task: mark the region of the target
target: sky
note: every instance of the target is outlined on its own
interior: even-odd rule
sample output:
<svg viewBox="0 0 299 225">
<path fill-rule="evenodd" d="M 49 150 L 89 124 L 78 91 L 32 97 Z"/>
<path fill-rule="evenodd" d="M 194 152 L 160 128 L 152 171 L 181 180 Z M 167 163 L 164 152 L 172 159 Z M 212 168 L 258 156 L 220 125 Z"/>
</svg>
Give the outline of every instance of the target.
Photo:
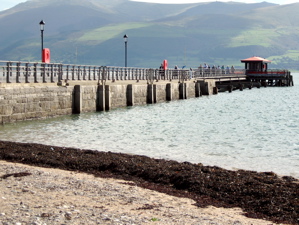
<svg viewBox="0 0 299 225">
<path fill-rule="evenodd" d="M 172 4 L 193 3 L 217 1 L 215 0 L 136 0 L 134 1 L 145 2 L 161 3 Z M 238 2 L 251 3 L 255 3 L 264 1 L 278 4 L 282 5 L 284 4 L 288 4 L 292 3 L 299 2 L 299 0 L 217 0 L 223 2 L 231 1 Z M 18 4 L 27 1 L 25 0 L 0 0 L 0 11 L 11 8 L 12 7 Z"/>
</svg>

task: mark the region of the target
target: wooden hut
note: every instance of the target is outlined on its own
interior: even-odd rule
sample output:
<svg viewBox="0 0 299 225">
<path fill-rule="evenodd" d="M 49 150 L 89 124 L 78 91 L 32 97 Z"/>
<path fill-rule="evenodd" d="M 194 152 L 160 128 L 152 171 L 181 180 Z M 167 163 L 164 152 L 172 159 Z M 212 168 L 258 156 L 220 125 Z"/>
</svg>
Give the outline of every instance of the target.
<svg viewBox="0 0 299 225">
<path fill-rule="evenodd" d="M 268 68 L 268 63 L 271 63 L 271 61 L 263 58 L 261 57 L 254 56 L 246 59 L 241 60 L 242 63 L 245 63 L 245 68 L 246 72 L 266 72 Z"/>
<path fill-rule="evenodd" d="M 271 61 L 261 57 L 254 56 L 246 59 L 241 60 L 242 63 L 245 63 L 245 73 L 247 76 L 248 80 L 256 82 L 260 82 L 263 86 L 293 86 L 293 78 L 291 75 L 290 71 L 286 70 L 269 69 L 267 64 L 272 62 Z"/>
</svg>

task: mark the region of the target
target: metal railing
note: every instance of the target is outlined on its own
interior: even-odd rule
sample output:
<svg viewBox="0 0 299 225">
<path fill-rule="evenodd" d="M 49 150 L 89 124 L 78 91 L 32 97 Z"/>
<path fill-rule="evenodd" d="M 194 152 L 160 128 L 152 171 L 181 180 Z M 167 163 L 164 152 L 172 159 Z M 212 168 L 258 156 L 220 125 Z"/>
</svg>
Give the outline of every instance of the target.
<svg viewBox="0 0 299 225">
<path fill-rule="evenodd" d="M 206 68 L 200 67 L 194 70 L 194 77 L 214 77 L 231 76 L 236 76 L 236 77 L 240 75 L 245 75 L 245 69 L 241 69 L 227 68 L 223 69 L 219 68 Z"/>
<path fill-rule="evenodd" d="M 180 83 L 187 79 L 194 78 L 207 77 L 232 76 L 237 76 L 241 74 L 245 75 L 245 70 L 235 70 L 209 69 L 198 68 L 194 69 L 169 69 L 165 70 L 146 68 L 120 67 L 101 66 L 83 65 L 72 65 L 49 63 L 51 64 L 36 62 L 24 62 L 4 61 L 0 61 L 0 83 L 55 83 L 63 81 L 97 81 L 100 83 L 104 83 L 107 81 L 118 82 L 116 81 L 133 80 L 137 81 L 141 80 L 145 80 L 149 83 L 153 83 L 154 81 L 165 80 L 178 80 Z"/>
<path fill-rule="evenodd" d="M 290 71 L 288 70 L 269 69 L 269 70 L 262 71 L 250 70 L 246 70 L 246 75 L 251 76 L 279 76 L 284 77 L 289 74 L 290 74 Z"/>
</svg>

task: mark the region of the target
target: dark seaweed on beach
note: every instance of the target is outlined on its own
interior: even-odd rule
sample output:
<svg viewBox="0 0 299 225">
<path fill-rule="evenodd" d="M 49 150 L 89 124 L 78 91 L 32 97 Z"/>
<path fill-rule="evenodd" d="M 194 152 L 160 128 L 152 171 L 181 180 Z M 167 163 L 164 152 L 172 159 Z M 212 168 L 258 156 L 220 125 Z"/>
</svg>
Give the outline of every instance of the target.
<svg viewBox="0 0 299 225">
<path fill-rule="evenodd" d="M 31 175 L 31 173 L 25 172 L 22 172 L 18 173 L 7 174 L 0 176 L 1 179 L 5 179 L 9 177 L 20 177 L 27 176 Z"/>
<path fill-rule="evenodd" d="M 6 142 L 0 140 L 0 159 L 12 162 L 17 162 L 35 166 L 57 168 L 67 170 L 90 173 L 96 176 L 123 179 L 142 187 L 177 196 L 190 198 L 195 200 L 198 207 L 205 207 L 211 205 L 218 207 L 239 207 L 243 209 L 246 216 L 254 218 L 266 219 L 278 223 L 299 224 L 299 181 L 292 177 L 286 176 L 281 178 L 272 172 L 260 172 L 242 170 L 232 171 L 213 166 L 204 166 L 201 164 L 194 164 L 187 162 L 180 163 L 173 160 L 155 159 L 144 156 L 132 155 L 108 152 L 102 152 L 87 150 L 49 146 L 38 144 Z"/>
</svg>

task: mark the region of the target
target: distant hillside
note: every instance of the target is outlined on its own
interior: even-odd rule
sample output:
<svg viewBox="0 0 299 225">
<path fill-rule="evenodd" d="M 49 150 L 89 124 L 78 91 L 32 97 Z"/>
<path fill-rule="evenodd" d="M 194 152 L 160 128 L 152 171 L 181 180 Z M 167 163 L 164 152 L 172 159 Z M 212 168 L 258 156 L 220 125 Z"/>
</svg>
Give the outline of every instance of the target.
<svg viewBox="0 0 299 225">
<path fill-rule="evenodd" d="M 299 3 L 282 6 L 265 2 L 261 3 L 251 4 L 229 2 L 229 3 L 218 2 L 177 5 L 144 3 L 125 0 L 31 0 L 4 11 L 0 12 L 0 28 L 1 32 L 0 45 L 0 60 L 21 60 L 40 61 L 40 37 L 39 22 L 43 19 L 46 23 L 44 35 L 44 46 L 51 49 L 52 62 L 57 62 L 75 64 L 86 64 L 120 66 L 124 66 L 124 48 L 123 35 L 128 34 L 128 66 L 139 67 L 158 67 L 163 59 L 168 59 L 170 67 L 179 66 L 195 67 L 202 63 L 219 65 L 223 64 L 241 66 L 240 59 L 256 55 L 273 60 L 271 67 L 299 69 L 298 61 L 299 57 L 299 13 Z"/>
</svg>

